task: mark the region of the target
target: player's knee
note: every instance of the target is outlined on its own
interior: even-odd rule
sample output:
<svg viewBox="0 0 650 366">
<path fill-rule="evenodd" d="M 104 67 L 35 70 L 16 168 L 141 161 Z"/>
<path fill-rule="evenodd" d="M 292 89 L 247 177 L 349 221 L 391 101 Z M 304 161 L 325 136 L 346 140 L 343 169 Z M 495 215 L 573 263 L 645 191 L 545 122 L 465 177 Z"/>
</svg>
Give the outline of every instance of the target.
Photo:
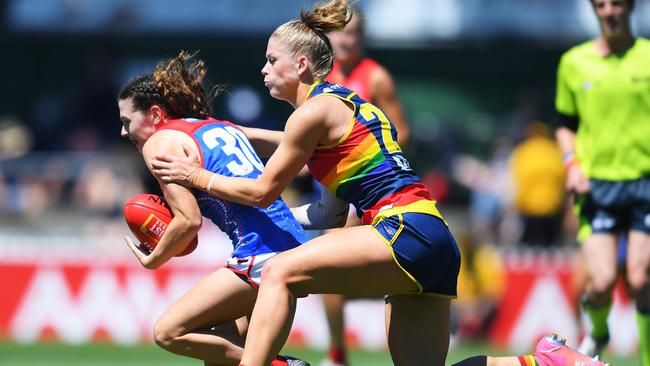
<svg viewBox="0 0 650 366">
<path fill-rule="evenodd" d="M 285 260 L 276 256 L 265 263 L 262 272 L 262 280 L 265 285 L 279 285 L 286 286 L 290 276 L 290 272 L 289 267 Z"/>
<path fill-rule="evenodd" d="M 644 268 L 639 270 L 631 270 L 628 272 L 627 279 L 630 290 L 633 294 L 638 294 L 647 291 L 650 285 L 649 281 L 648 274 Z"/>
<path fill-rule="evenodd" d="M 172 329 L 166 326 L 160 320 L 154 325 L 153 334 L 153 338 L 155 343 L 160 347 L 164 349 L 169 350 L 173 348 L 176 339 L 173 333 Z"/>
<path fill-rule="evenodd" d="M 597 293 L 602 294 L 608 293 L 612 291 L 616 283 L 616 271 L 606 271 L 606 270 L 594 275 L 591 280 L 591 285 L 592 291 Z"/>
<path fill-rule="evenodd" d="M 277 256 L 268 261 L 264 266 L 262 270 L 262 287 L 268 289 L 273 289 L 270 291 L 275 291 L 280 288 L 285 288 L 296 297 L 305 297 L 308 293 L 301 287 L 304 277 L 297 269 L 290 259 L 287 259 L 282 256 Z"/>
</svg>

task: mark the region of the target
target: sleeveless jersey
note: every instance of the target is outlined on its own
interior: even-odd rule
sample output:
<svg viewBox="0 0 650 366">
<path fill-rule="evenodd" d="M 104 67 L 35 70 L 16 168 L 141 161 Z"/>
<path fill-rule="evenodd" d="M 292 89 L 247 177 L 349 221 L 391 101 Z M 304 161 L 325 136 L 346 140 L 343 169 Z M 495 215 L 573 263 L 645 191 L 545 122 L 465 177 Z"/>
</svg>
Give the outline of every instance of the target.
<svg viewBox="0 0 650 366">
<path fill-rule="evenodd" d="M 364 224 L 370 224 L 380 211 L 389 210 L 393 212 L 400 206 L 399 212 L 421 212 L 441 217 L 427 189 L 410 167 L 396 140 L 396 130 L 384 113 L 378 108 L 362 99 L 355 93 L 340 85 L 319 81 L 312 85 L 306 99 L 323 96 L 332 96 L 348 103 L 354 107 L 353 117 L 346 132 L 337 143 L 329 146 L 318 146 L 308 162 L 308 167 L 312 175 L 333 194 L 343 200 L 354 205 Z"/>
<path fill-rule="evenodd" d="M 233 244 L 234 250 L 232 256 L 243 257 L 287 250 L 297 246 L 306 241 L 305 233 L 281 198 L 265 209 L 235 203 L 220 199 L 200 190 L 193 190 L 203 216 L 209 219 L 228 235 Z M 167 121 L 159 130 L 174 130 L 186 133 L 194 140 L 200 152 L 202 167 L 211 172 L 226 176 L 256 178 L 262 173 L 263 165 L 251 146 L 244 133 L 235 125 L 229 122 L 213 119 L 198 120 L 194 119 L 176 119 Z"/>
<path fill-rule="evenodd" d="M 372 102 L 372 94 L 370 78 L 372 72 L 381 66 L 377 62 L 369 58 L 363 58 L 354 66 L 348 75 L 344 75 L 341 69 L 340 63 L 335 59 L 333 64 L 333 68 L 326 78 L 327 81 L 334 84 L 340 84 L 351 90 L 355 91 L 362 99 Z"/>
</svg>

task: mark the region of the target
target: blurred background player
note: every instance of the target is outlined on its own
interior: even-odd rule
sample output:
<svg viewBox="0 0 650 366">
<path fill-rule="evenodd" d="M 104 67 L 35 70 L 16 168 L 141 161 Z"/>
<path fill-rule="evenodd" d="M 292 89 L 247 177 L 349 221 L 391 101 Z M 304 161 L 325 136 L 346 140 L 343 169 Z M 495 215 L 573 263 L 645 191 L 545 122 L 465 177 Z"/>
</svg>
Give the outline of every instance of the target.
<svg viewBox="0 0 650 366">
<path fill-rule="evenodd" d="M 237 364 L 241 358 L 248 321 L 254 305 L 264 264 L 277 253 L 300 245 L 305 239 L 303 231 L 281 199 L 262 209 L 234 204 L 178 185 L 160 183 L 161 188 L 174 216 L 156 247 L 151 251 L 143 250 L 126 237 L 127 245 L 145 268 L 156 269 L 184 250 L 183 243 L 189 242 L 199 231 L 202 213 L 229 235 L 234 247 L 232 257 L 225 266 L 204 277 L 166 310 L 154 326 L 154 339 L 159 346 L 174 353 L 204 360 L 207 365 L 226 365 Z M 203 79 L 207 72 L 202 60 L 192 62 L 190 55 L 182 51 L 178 57 L 158 65 L 153 73 L 146 73 L 127 82 L 120 92 L 118 98 L 120 117 L 123 124 L 121 135 L 137 145 L 149 169 L 151 160 L 156 153 L 185 154 L 180 145 L 185 144 L 194 154 L 201 153 L 203 166 L 210 171 L 230 176 L 256 177 L 262 173 L 263 166 L 239 126 L 212 118 L 212 96 L 204 91 Z M 309 365 L 305 362 L 288 357 L 277 356 L 270 365 Z"/>
<path fill-rule="evenodd" d="M 354 91 L 363 99 L 372 103 L 384 111 L 393 124 L 397 131 L 397 139 L 400 146 L 405 149 L 410 136 L 410 130 L 395 89 L 395 85 L 392 77 L 388 71 L 373 59 L 364 56 L 363 52 L 365 36 L 365 21 L 363 15 L 357 7 L 353 7 L 352 17 L 343 30 L 333 32 L 328 35 L 330 40 L 334 56 L 333 69 L 326 78 L 330 83 L 340 84 Z M 323 361 L 322 366 L 337 366 L 347 364 L 345 337 L 344 306 L 346 298 L 342 295 L 330 294 L 322 295 L 328 325 L 330 346 L 327 359 Z M 345 227 L 361 225 L 361 223 L 352 206 Z"/>
<path fill-rule="evenodd" d="M 334 56 L 333 68 L 326 78 L 328 82 L 342 85 L 357 93 L 363 99 L 372 103 L 384 111 L 391 120 L 398 133 L 397 140 L 401 147 L 406 146 L 410 138 L 410 129 L 405 117 L 395 88 L 395 84 L 391 75 L 388 71 L 373 59 L 364 56 L 365 26 L 365 20 L 363 15 L 357 7 L 353 7 L 353 12 L 350 21 L 343 30 L 332 32 L 329 36 Z"/>
<path fill-rule="evenodd" d="M 509 161 L 515 192 L 513 200 L 514 207 L 521 218 L 523 230 L 520 240 L 523 244 L 547 247 L 557 246 L 561 237 L 564 214 L 565 190 L 565 175 L 562 163 L 562 155 L 557 143 L 553 140 L 551 130 L 546 124 L 540 121 L 534 121 L 528 125 L 525 138 L 513 148 Z"/>
<path fill-rule="evenodd" d="M 556 111 L 562 116 L 563 126 L 556 131 L 556 136 L 563 153 L 567 175 L 567 189 L 575 195 L 583 230 L 590 231 L 582 243 L 587 275 L 586 297 L 583 305 L 592 323 L 592 328 L 578 349 L 592 355 L 599 354 L 610 340 L 607 319 L 611 305 L 611 298 L 617 275 L 617 249 L 620 233 L 627 234 L 627 283 L 636 303 L 641 365 L 650 366 L 650 316 L 650 139 L 650 75 L 647 70 L 650 59 L 650 43 L 647 39 L 634 37 L 629 23 L 635 0 L 591 0 L 600 28 L 600 37 L 574 47 L 563 55 L 558 68 Z"/>
</svg>

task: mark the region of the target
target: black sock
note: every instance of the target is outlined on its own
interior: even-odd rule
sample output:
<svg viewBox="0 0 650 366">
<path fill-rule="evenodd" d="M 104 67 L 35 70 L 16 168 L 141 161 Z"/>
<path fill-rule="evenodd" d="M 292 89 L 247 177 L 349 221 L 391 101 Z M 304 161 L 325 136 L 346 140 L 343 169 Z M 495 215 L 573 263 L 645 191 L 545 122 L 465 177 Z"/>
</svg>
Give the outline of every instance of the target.
<svg viewBox="0 0 650 366">
<path fill-rule="evenodd" d="M 474 356 L 463 360 L 456 363 L 450 366 L 487 366 L 487 356 L 485 355 L 481 355 L 479 356 Z"/>
</svg>

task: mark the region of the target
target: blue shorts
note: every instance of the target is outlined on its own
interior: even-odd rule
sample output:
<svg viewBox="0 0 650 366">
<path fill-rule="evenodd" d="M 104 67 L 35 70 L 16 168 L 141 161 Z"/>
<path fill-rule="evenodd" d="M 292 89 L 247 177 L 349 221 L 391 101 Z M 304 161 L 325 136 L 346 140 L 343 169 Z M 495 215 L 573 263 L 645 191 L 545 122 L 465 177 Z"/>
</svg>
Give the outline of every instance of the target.
<svg viewBox="0 0 650 366">
<path fill-rule="evenodd" d="M 419 293 L 445 298 L 457 298 L 457 282 L 460 266 L 460 253 L 457 245 L 451 233 L 445 223 L 440 218 L 428 214 L 407 212 L 383 218 L 374 224 L 373 228 L 391 249 L 396 262 L 419 287 Z"/>
<path fill-rule="evenodd" d="M 650 178 L 645 177 L 637 180 L 614 182 L 590 179 L 591 191 L 578 200 L 578 211 L 582 222 L 589 225 L 592 233 L 618 233 L 630 230 L 636 230 L 646 233 L 650 233 Z"/>
</svg>

